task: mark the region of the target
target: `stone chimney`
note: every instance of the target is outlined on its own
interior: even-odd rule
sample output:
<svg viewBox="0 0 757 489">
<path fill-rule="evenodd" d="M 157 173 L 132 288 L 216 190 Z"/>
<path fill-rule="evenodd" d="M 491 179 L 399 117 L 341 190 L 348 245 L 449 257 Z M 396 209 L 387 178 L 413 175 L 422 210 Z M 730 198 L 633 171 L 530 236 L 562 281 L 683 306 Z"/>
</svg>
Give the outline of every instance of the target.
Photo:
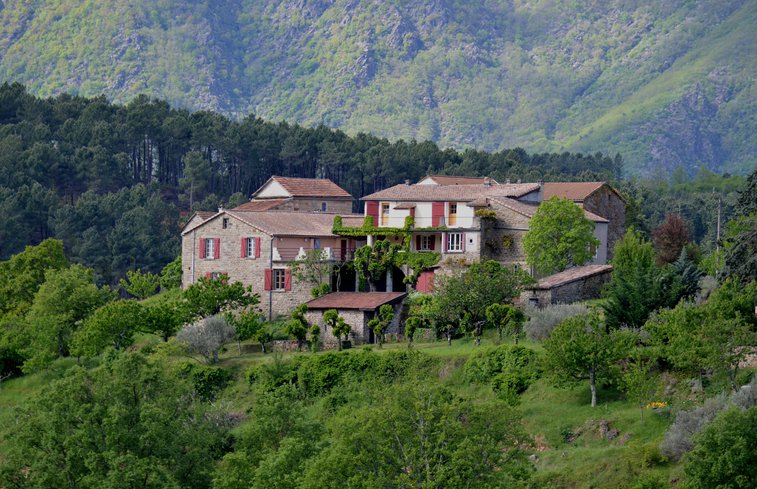
<svg viewBox="0 0 757 489">
<path fill-rule="evenodd" d="M 411 185 L 411 181 L 408 179 L 407 178 L 404 182 L 404 183 L 406 186 L 410 186 Z"/>
<path fill-rule="evenodd" d="M 491 186 L 491 179 L 489 177 L 485 177 L 483 181 L 484 186 L 489 187 Z"/>
</svg>

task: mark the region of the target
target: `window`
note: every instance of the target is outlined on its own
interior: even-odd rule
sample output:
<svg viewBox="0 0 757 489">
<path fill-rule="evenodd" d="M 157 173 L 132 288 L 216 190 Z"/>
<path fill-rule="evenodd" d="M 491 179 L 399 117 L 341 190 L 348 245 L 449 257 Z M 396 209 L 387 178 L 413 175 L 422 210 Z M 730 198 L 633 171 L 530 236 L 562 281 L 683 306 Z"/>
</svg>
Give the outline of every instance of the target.
<svg viewBox="0 0 757 489">
<path fill-rule="evenodd" d="M 462 233 L 447 233 L 447 252 L 462 252 L 463 250 L 462 237 Z"/>
<path fill-rule="evenodd" d="M 389 214 L 390 204 L 388 203 L 382 203 L 381 206 L 381 225 L 384 226 L 388 226 L 389 222 Z"/>
<path fill-rule="evenodd" d="M 313 241 L 313 249 L 316 250 L 317 250 L 321 249 L 321 240 L 318 238 L 314 238 Z"/>
<path fill-rule="evenodd" d="M 246 238 L 246 257 L 256 257 L 255 242 L 256 240 L 253 238 Z"/>
<path fill-rule="evenodd" d="M 321 212 L 327 212 L 327 204 L 326 202 L 322 202 L 321 205 Z"/>
<path fill-rule="evenodd" d="M 273 281 L 273 290 L 284 290 L 286 285 L 285 283 L 286 279 L 286 269 L 273 269 L 272 273 Z"/>
<path fill-rule="evenodd" d="M 223 218 L 222 221 L 222 227 L 223 229 L 227 229 L 229 225 L 229 218 Z"/>
<path fill-rule="evenodd" d="M 214 259 L 215 257 L 216 243 L 216 239 L 204 239 L 204 257 L 207 259 Z"/>
<path fill-rule="evenodd" d="M 433 246 L 430 242 L 434 239 L 433 236 L 423 235 L 421 236 L 420 237 L 420 247 L 419 249 L 424 251 L 433 250 Z"/>
<path fill-rule="evenodd" d="M 456 224 L 457 212 L 457 204 L 455 203 L 449 203 L 449 212 L 448 225 L 451 226 L 455 226 Z"/>
</svg>

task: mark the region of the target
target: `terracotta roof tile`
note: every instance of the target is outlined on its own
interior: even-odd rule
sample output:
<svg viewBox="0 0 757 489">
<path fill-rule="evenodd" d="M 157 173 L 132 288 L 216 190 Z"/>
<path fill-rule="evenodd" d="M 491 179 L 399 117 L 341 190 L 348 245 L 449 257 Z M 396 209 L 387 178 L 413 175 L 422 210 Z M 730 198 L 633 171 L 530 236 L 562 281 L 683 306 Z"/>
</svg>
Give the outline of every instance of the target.
<svg viewBox="0 0 757 489">
<path fill-rule="evenodd" d="M 376 309 L 382 305 L 389 303 L 395 302 L 403 298 L 407 294 L 399 292 L 334 292 L 310 301 L 306 303 L 309 309 L 350 309 L 370 311 Z"/>
<path fill-rule="evenodd" d="M 267 211 L 272 209 L 288 201 L 290 199 L 264 199 L 260 200 L 252 200 L 230 210 L 237 211 Z"/>
<path fill-rule="evenodd" d="M 412 185 L 400 184 L 365 196 L 360 200 L 379 200 L 402 201 L 447 201 L 468 202 L 473 201 L 481 197 L 511 197 L 518 198 L 539 189 L 539 183 L 528 183 L 524 184 L 460 185 Z"/>
<path fill-rule="evenodd" d="M 248 211 L 233 211 L 225 211 L 230 215 L 239 219 L 267 234 L 273 236 L 301 236 L 324 237 L 334 236 L 332 233 L 334 214 L 293 212 L 289 211 L 270 211 L 266 212 Z"/>
<path fill-rule="evenodd" d="M 494 197 L 489 199 L 494 201 L 505 207 L 506 207 L 527 217 L 532 217 L 538 208 L 538 205 L 519 201 L 507 198 Z M 584 209 L 583 208 L 584 215 L 586 218 L 594 222 L 601 223 L 608 223 L 608 220 Z"/>
<path fill-rule="evenodd" d="M 612 265 L 587 265 L 585 266 L 572 267 L 562 272 L 539 279 L 537 284 L 526 286 L 527 289 L 540 289 L 545 290 L 564 285 L 578 280 L 587 278 L 595 275 L 612 272 Z"/>
<path fill-rule="evenodd" d="M 553 196 L 563 197 L 575 201 L 583 201 L 594 192 L 603 186 L 606 182 L 548 182 L 544 184 L 544 199 L 548 199 Z"/>
<path fill-rule="evenodd" d="M 277 182 L 293 197 L 325 197 L 351 200 L 354 197 L 345 190 L 340 187 L 330 180 L 326 179 L 315 179 L 273 176 L 271 179 Z"/>
<path fill-rule="evenodd" d="M 429 175 L 420 180 L 431 179 L 439 185 L 460 185 L 479 184 L 483 184 L 486 177 L 453 176 L 445 175 Z M 496 180 L 490 179 L 493 184 L 497 184 Z"/>
</svg>

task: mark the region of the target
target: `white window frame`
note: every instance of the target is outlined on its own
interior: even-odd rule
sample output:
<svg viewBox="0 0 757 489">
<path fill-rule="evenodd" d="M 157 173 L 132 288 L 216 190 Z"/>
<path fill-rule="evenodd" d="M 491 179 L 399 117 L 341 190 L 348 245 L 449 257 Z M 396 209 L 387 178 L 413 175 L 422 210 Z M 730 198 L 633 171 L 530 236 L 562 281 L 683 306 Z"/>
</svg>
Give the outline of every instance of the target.
<svg viewBox="0 0 757 489">
<path fill-rule="evenodd" d="M 246 239 L 246 243 L 245 252 L 246 258 L 255 258 L 256 254 L 256 250 L 255 247 L 256 243 L 256 239 L 253 237 L 247 237 Z"/>
<path fill-rule="evenodd" d="M 272 290 L 281 291 L 285 290 L 286 286 L 286 269 L 282 268 L 273 268 L 271 276 L 271 286 Z M 280 288 L 279 285 L 279 280 L 280 282 Z"/>
<path fill-rule="evenodd" d="M 207 238 L 204 240 L 205 252 L 205 259 L 211 260 L 215 260 L 215 238 Z"/>
<path fill-rule="evenodd" d="M 462 252 L 463 250 L 462 241 L 463 237 L 463 233 L 447 233 L 447 252 L 452 253 Z"/>
<path fill-rule="evenodd" d="M 433 237 L 435 236 L 427 235 L 421 235 L 420 238 L 420 247 L 419 251 L 431 251 L 431 244 L 435 238 Z"/>
</svg>

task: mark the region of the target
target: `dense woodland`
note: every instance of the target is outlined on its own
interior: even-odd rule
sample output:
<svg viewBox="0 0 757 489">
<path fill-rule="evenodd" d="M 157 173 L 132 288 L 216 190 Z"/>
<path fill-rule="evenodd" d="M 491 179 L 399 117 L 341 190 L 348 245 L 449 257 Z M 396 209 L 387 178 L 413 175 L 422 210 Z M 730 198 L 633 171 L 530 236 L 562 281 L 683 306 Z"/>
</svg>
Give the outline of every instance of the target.
<svg viewBox="0 0 757 489">
<path fill-rule="evenodd" d="M 231 206 L 243 202 L 272 175 L 330 178 L 357 197 L 407 180 L 415 181 L 429 173 L 490 176 L 500 181 L 608 180 L 619 187 L 629 199 L 629 222 L 648 233 L 672 212 L 682 215 L 691 229 L 691 239 L 709 249 L 714 248 L 719 200 L 723 223 L 730 218 L 743 177 L 718 176 L 704 169 L 690 182 L 681 169 L 672 181 L 621 181 L 621 155 L 558 153 L 530 154 L 519 148 L 497 152 L 442 150 L 434 142 L 390 141 L 363 134 L 352 137 L 334 129 L 267 122 L 252 115 L 238 122 L 213 112 L 193 112 L 173 108 L 163 101 L 139 97 L 125 106 L 111 103 L 103 97 L 85 98 L 66 95 L 45 99 L 32 96 L 19 84 L 0 85 L 0 208 L 5 217 L 0 232 L 0 258 L 6 258 L 51 236 L 63 240 L 69 258 L 94 269 L 100 281 L 115 283 L 129 270 L 141 269 L 157 273 L 178 254 L 180 222 L 190 209 L 215 209 L 221 202 Z"/>
</svg>

